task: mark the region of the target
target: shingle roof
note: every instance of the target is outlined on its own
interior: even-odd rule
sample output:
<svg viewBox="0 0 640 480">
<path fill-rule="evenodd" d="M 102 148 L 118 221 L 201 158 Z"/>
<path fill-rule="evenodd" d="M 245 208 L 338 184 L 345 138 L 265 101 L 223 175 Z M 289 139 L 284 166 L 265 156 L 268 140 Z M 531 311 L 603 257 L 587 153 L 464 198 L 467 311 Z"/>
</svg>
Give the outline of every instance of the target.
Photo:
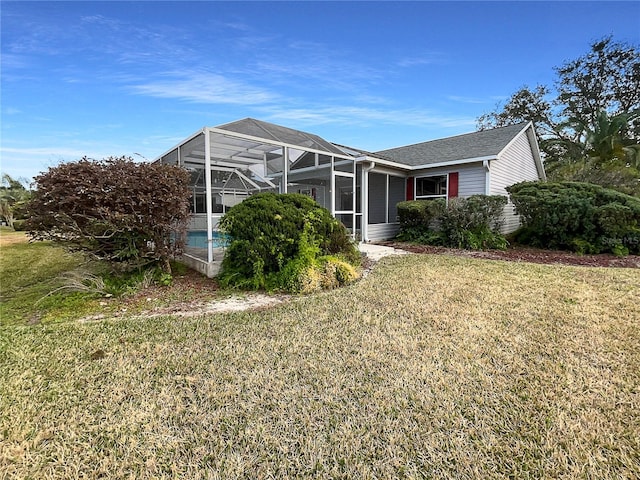
<svg viewBox="0 0 640 480">
<path fill-rule="evenodd" d="M 495 156 L 503 150 L 515 136 L 524 129 L 527 123 L 520 123 L 514 125 L 460 135 L 376 152 L 375 154 L 392 160 L 398 163 L 414 166 L 447 162 L 474 158 Z"/>
<path fill-rule="evenodd" d="M 343 154 L 345 153 L 329 142 L 316 135 L 251 118 L 246 118 L 241 120 L 236 121 L 216 127 L 220 129 L 252 136 L 268 140 L 272 140 L 283 143 L 325 151 L 330 153 Z"/>
</svg>

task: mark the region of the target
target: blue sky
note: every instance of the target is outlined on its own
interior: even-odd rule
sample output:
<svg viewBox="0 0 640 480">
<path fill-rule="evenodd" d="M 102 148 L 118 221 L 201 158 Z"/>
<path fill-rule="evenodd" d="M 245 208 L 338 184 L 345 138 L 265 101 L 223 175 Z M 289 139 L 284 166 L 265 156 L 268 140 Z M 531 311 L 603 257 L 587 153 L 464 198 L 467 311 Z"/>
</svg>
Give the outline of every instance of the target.
<svg viewBox="0 0 640 480">
<path fill-rule="evenodd" d="M 1 171 L 15 177 L 31 177 L 62 161 L 124 155 L 153 159 L 203 126 L 215 126 L 249 116 L 314 133 L 334 142 L 374 151 L 475 130 L 476 117 L 489 111 L 523 85 L 552 84 L 556 67 L 587 52 L 591 42 L 611 33 L 616 40 L 640 44 L 640 2 L 136 2 L 1 2 Z"/>
</svg>

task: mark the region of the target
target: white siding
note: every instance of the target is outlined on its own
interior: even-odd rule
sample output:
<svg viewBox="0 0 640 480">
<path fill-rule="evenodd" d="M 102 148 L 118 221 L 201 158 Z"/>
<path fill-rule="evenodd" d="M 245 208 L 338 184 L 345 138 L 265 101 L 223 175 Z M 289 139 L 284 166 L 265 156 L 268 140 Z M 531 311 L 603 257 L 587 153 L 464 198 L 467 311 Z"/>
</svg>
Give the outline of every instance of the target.
<svg viewBox="0 0 640 480">
<path fill-rule="evenodd" d="M 500 156 L 497 160 L 492 161 L 490 167 L 491 184 L 490 191 L 491 195 L 507 195 L 505 187 L 509 186 L 522 181 L 534 181 L 539 179 L 539 175 L 536 166 L 529 140 L 525 131 L 515 139 L 515 140 Z"/>
<path fill-rule="evenodd" d="M 379 224 L 368 224 L 368 241 L 374 241 L 385 240 L 390 239 L 396 236 L 399 231 L 400 226 L 399 223 L 383 223 Z"/>
<path fill-rule="evenodd" d="M 463 197 L 467 197 L 476 194 L 485 194 L 485 188 L 486 182 L 485 169 L 481 163 L 474 163 L 470 164 L 433 168 L 411 172 L 410 176 L 418 177 L 442 175 L 454 172 L 459 172 L 458 187 L 458 196 Z"/>
<path fill-rule="evenodd" d="M 519 135 L 507 149 L 501 153 L 498 159 L 491 162 L 490 169 L 490 194 L 495 195 L 508 195 L 504 187 L 523 181 L 534 181 L 540 178 L 533 155 L 532 148 L 526 131 Z M 520 220 L 519 216 L 515 214 L 513 204 L 509 202 L 504 210 L 505 223 L 502 229 L 503 233 L 509 233 L 517 229 L 520 225 Z"/>
</svg>

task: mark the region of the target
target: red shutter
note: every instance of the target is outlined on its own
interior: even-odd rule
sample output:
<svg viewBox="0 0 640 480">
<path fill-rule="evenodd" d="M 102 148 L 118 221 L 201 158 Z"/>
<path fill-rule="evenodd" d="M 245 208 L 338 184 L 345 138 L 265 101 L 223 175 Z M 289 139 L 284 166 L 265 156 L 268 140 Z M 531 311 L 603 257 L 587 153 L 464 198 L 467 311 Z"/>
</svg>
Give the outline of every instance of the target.
<svg viewBox="0 0 640 480">
<path fill-rule="evenodd" d="M 414 177 L 409 177 L 407 178 L 406 189 L 406 200 L 409 201 L 414 200 Z"/>
<path fill-rule="evenodd" d="M 453 198 L 458 196 L 458 179 L 459 175 L 458 172 L 451 172 L 453 173 L 449 173 L 448 196 L 448 198 Z"/>
</svg>

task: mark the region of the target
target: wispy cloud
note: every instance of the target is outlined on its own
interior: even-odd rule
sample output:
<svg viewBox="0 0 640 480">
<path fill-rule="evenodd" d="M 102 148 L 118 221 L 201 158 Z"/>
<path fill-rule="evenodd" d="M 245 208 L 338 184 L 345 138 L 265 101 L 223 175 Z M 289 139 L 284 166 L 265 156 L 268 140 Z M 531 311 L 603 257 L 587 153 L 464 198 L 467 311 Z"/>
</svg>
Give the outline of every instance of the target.
<svg viewBox="0 0 640 480">
<path fill-rule="evenodd" d="M 56 146 L 48 147 L 28 147 L 24 148 L 14 147 L 9 147 L 1 146 L 0 151 L 3 155 L 29 156 L 36 157 L 48 156 L 63 157 L 69 157 L 80 158 L 83 156 L 87 155 L 87 152 L 76 149 Z"/>
<path fill-rule="evenodd" d="M 23 112 L 19 109 L 11 107 L 5 107 L 3 110 L 4 114 L 9 115 L 16 115 L 21 113 Z"/>
<path fill-rule="evenodd" d="M 448 100 L 460 103 L 469 104 L 485 104 L 493 101 L 492 97 L 488 98 L 471 97 L 452 95 L 450 95 L 446 97 Z"/>
<path fill-rule="evenodd" d="M 347 106 L 336 105 L 312 108 L 284 108 L 277 106 L 264 109 L 272 120 L 288 120 L 307 125 L 331 124 L 358 125 L 363 126 L 384 124 L 398 126 L 403 125 L 415 127 L 473 127 L 475 123 L 475 118 L 464 116 L 450 116 L 435 111 L 416 109 L 379 109 L 356 106 Z"/>
<path fill-rule="evenodd" d="M 99 151 L 90 149 L 84 150 L 57 145 L 49 145 L 51 146 L 33 147 L 15 147 L 1 146 L 0 151 L 3 161 L 2 171 L 16 177 L 24 177 L 29 178 L 38 173 L 41 173 L 52 167 L 64 162 L 77 160 L 85 156 L 92 158 L 104 158 L 106 155 Z"/>
<path fill-rule="evenodd" d="M 211 104 L 255 105 L 273 102 L 278 99 L 278 95 L 268 90 L 217 74 L 198 71 L 181 71 L 163 74 L 168 78 L 161 80 L 154 80 L 128 87 L 132 92 L 143 95 L 162 98 L 172 98 L 192 102 Z"/>
<path fill-rule="evenodd" d="M 413 56 L 409 56 L 402 58 L 396 62 L 397 67 L 407 68 L 435 64 L 442 63 L 444 59 L 444 54 L 437 52 L 427 52 L 429 53 L 418 54 Z"/>
<path fill-rule="evenodd" d="M 37 146 L 0 146 L 0 155 L 3 160 L 1 169 L 3 173 L 7 173 L 14 177 L 22 177 L 29 178 L 65 162 L 76 161 L 86 156 L 91 159 L 103 159 L 112 156 L 126 156 L 131 157 L 135 160 L 152 159 L 158 155 L 158 142 L 164 141 L 168 145 L 174 144 L 183 138 L 157 136 L 146 139 L 136 139 L 128 145 L 116 145 L 116 141 L 105 141 L 97 145 L 93 142 L 75 142 L 78 144 L 71 147 L 66 145 L 67 140 L 57 143 L 53 141 Z"/>
</svg>

